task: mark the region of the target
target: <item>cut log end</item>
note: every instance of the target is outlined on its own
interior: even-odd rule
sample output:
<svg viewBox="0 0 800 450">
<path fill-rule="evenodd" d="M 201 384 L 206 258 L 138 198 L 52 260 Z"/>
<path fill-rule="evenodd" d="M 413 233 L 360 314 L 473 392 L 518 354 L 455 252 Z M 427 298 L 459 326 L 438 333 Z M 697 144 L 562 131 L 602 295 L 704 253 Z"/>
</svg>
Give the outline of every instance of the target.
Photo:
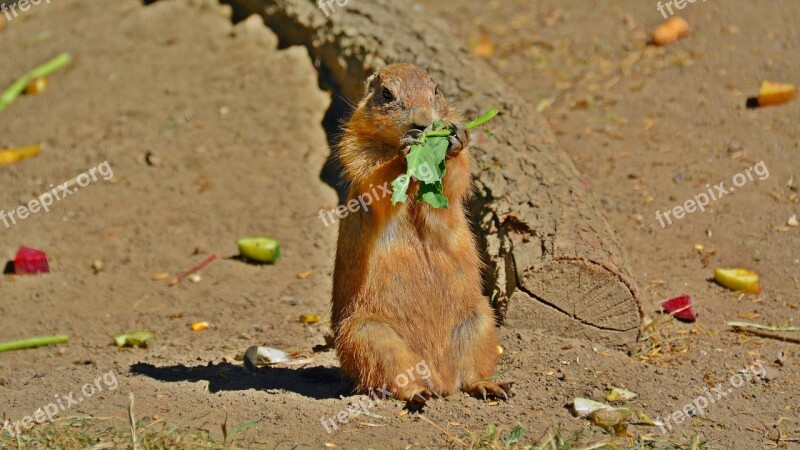
<svg viewBox="0 0 800 450">
<path fill-rule="evenodd" d="M 568 259 L 539 264 L 520 274 L 515 288 L 509 299 L 505 319 L 507 325 L 522 328 L 541 328 L 565 337 L 583 338 L 611 346 L 623 346 L 636 342 L 640 334 L 641 314 L 639 304 L 635 297 L 635 290 L 609 268 L 586 260 Z"/>
</svg>

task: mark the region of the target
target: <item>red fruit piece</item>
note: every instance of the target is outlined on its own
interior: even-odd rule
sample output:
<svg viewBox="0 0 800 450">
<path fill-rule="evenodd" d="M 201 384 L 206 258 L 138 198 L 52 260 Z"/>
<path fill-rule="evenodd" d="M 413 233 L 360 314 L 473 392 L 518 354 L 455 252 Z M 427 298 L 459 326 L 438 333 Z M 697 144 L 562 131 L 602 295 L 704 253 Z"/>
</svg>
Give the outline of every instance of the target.
<svg viewBox="0 0 800 450">
<path fill-rule="evenodd" d="M 28 274 L 49 273 L 49 268 L 46 254 L 42 251 L 35 249 L 21 246 L 16 255 L 14 262 L 14 270 L 16 274 Z"/>
<path fill-rule="evenodd" d="M 662 305 L 665 311 L 680 320 L 688 322 L 695 322 L 697 317 L 696 313 L 693 308 L 691 299 L 689 295 L 683 295 L 663 302 Z"/>
</svg>

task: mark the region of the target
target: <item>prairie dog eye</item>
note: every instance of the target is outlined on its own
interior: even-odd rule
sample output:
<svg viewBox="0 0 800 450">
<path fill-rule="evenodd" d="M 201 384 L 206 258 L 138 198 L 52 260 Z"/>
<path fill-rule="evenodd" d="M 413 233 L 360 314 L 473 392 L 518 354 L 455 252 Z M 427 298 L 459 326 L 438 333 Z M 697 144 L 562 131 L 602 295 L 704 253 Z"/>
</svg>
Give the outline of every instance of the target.
<svg viewBox="0 0 800 450">
<path fill-rule="evenodd" d="M 394 95 L 390 89 L 386 87 L 384 87 L 381 92 L 381 95 L 383 99 L 387 101 L 391 101 L 395 99 Z"/>
<path fill-rule="evenodd" d="M 443 95 L 442 91 L 438 85 L 436 85 L 435 90 L 435 96 L 438 96 Z"/>
</svg>

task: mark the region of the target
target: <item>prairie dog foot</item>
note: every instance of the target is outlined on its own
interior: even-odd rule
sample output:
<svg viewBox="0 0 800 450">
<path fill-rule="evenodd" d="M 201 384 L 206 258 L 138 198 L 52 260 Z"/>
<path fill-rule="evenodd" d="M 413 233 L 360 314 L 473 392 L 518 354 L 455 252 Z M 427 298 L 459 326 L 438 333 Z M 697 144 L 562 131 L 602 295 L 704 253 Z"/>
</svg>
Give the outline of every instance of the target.
<svg viewBox="0 0 800 450">
<path fill-rule="evenodd" d="M 511 389 L 514 383 L 513 382 L 509 382 L 497 384 L 489 381 L 478 381 L 465 389 L 465 391 L 474 397 L 485 400 L 492 399 L 498 399 L 507 400 L 512 396 Z"/>
<path fill-rule="evenodd" d="M 469 145 L 470 139 L 469 132 L 463 123 L 451 123 L 450 128 L 454 130 L 454 134 L 448 137 L 450 143 L 446 155 L 451 157 L 456 155 Z"/>
<path fill-rule="evenodd" d="M 400 151 L 403 156 L 407 155 L 410 150 L 410 147 L 420 143 L 420 139 L 423 133 L 423 130 L 417 129 L 411 129 L 404 135 L 400 142 Z"/>
<path fill-rule="evenodd" d="M 433 398 L 437 399 L 441 399 L 443 398 L 440 394 L 426 390 L 422 390 L 411 397 L 407 400 L 406 407 L 409 411 L 416 412 L 422 410 L 426 405 L 428 400 Z"/>
</svg>

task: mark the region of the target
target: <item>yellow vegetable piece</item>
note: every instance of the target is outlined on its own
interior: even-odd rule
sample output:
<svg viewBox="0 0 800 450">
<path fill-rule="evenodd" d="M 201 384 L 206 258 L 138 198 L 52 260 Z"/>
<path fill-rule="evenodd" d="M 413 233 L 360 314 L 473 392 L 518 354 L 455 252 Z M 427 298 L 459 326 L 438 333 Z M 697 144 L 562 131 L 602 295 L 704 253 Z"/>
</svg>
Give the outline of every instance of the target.
<svg viewBox="0 0 800 450">
<path fill-rule="evenodd" d="M 300 279 L 306 279 L 312 276 L 315 273 L 312 271 L 307 271 L 297 275 L 297 278 Z"/>
<path fill-rule="evenodd" d="M 320 315 L 314 314 L 304 314 L 300 315 L 299 320 L 302 323 L 311 324 L 319 322 L 322 319 Z"/>
<path fill-rule="evenodd" d="M 27 95 L 36 95 L 46 90 L 47 86 L 47 82 L 48 82 L 46 77 L 40 77 L 36 78 L 26 85 L 24 93 Z"/>
<path fill-rule="evenodd" d="M 204 321 L 202 322 L 196 322 L 191 325 L 191 329 L 194 331 L 201 331 L 206 329 L 209 327 L 209 323 Z"/>
<path fill-rule="evenodd" d="M 758 100 L 759 106 L 766 106 L 783 104 L 793 100 L 797 95 L 797 86 L 785 83 L 778 83 L 766 81 L 762 81 L 759 91 Z"/>
<path fill-rule="evenodd" d="M 0 164 L 6 164 L 4 165 L 12 164 L 24 159 L 34 157 L 40 153 L 40 145 L 35 145 L 33 146 L 29 146 L 0 150 Z"/>
<path fill-rule="evenodd" d="M 719 268 L 715 270 L 714 280 L 719 284 L 731 290 L 757 294 L 761 291 L 759 278 L 758 274 L 750 270 L 738 268 L 728 269 L 723 269 Z"/>
<path fill-rule="evenodd" d="M 302 323 L 311 324 L 319 322 L 322 319 L 320 315 L 314 314 L 304 314 L 300 315 L 299 320 Z"/>
</svg>

